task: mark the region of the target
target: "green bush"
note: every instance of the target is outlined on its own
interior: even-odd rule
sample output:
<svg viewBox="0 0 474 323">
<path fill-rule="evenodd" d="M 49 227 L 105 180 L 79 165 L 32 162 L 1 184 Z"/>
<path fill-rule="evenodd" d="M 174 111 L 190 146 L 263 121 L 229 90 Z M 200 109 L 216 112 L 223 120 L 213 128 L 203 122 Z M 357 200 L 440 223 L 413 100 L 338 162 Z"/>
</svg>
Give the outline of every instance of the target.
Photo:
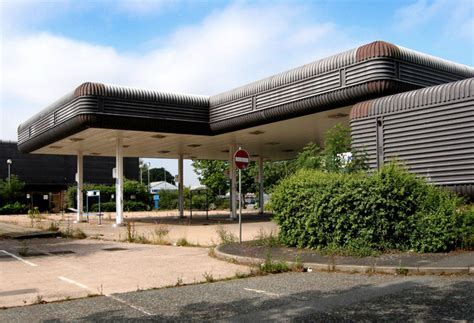
<svg viewBox="0 0 474 323">
<path fill-rule="evenodd" d="M 161 190 L 158 194 L 160 198 L 159 203 L 159 209 L 162 210 L 171 210 L 178 209 L 178 191 Z"/>
<path fill-rule="evenodd" d="M 146 211 L 150 210 L 150 206 L 149 205 L 139 201 L 124 201 L 124 211 Z M 115 212 L 116 210 L 116 203 L 114 202 L 104 202 L 106 203 L 101 203 L 101 212 Z M 98 204 L 94 204 L 90 209 L 91 212 L 98 212 Z"/>
<path fill-rule="evenodd" d="M 148 193 L 145 185 L 135 181 L 124 179 L 124 203 L 131 202 L 141 202 L 147 205 L 151 203 L 151 195 Z M 107 205 L 115 211 L 115 200 L 111 196 L 116 194 L 115 185 L 87 184 L 84 188 L 83 196 L 84 200 L 84 207 L 86 204 L 86 191 L 93 190 L 99 190 L 101 195 L 101 206 L 107 203 L 114 203 L 112 207 Z M 68 188 L 66 195 L 67 206 L 70 208 L 76 208 L 76 198 L 77 186 L 72 186 Z M 94 207 L 98 202 L 98 198 L 93 198 L 89 199 L 89 206 L 92 211 Z M 103 210 L 109 212 L 107 208 Z"/>
<path fill-rule="evenodd" d="M 451 250 L 462 245 L 466 246 L 470 240 L 469 225 L 472 221 L 472 213 L 461 210 L 462 199 L 452 193 L 431 185 L 391 163 L 370 176 L 364 173 L 330 173 L 313 170 L 302 170 L 284 180 L 276 187 L 271 199 L 275 220 L 280 226 L 280 240 L 285 244 L 291 246 L 318 248 L 345 248 L 351 250 L 377 251 L 392 250 L 413 250 L 421 252 L 435 252 Z"/>
<path fill-rule="evenodd" d="M 225 209 L 229 209 L 229 206 L 230 202 L 229 198 L 217 198 L 214 203 L 216 209 L 219 210 Z"/>
<path fill-rule="evenodd" d="M 19 214 L 26 214 L 28 211 L 28 206 L 20 203 L 18 202 L 14 202 L 14 203 L 3 205 L 5 206 L 0 207 L 0 214 L 4 215 Z"/>
</svg>

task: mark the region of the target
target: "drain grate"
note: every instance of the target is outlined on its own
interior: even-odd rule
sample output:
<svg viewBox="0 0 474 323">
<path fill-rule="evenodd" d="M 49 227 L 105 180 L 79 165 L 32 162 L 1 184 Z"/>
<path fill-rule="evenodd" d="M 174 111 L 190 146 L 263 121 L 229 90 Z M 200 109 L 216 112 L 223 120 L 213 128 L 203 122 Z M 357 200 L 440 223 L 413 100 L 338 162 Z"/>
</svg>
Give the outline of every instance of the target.
<svg viewBox="0 0 474 323">
<path fill-rule="evenodd" d="M 74 254 L 76 253 L 70 250 L 59 250 L 57 251 L 52 251 L 48 252 L 54 255 L 63 255 L 70 254 Z"/>
<path fill-rule="evenodd" d="M 122 251 L 127 250 L 129 249 L 118 247 L 112 247 L 108 248 L 104 248 L 101 250 L 108 251 Z"/>
</svg>

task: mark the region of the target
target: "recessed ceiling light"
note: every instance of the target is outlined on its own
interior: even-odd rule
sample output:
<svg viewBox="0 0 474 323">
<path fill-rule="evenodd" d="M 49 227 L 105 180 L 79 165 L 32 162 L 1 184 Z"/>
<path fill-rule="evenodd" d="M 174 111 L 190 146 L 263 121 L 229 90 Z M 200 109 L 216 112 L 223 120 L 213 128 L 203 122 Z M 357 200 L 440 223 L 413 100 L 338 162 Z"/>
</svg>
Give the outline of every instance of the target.
<svg viewBox="0 0 474 323">
<path fill-rule="evenodd" d="M 255 131 L 249 132 L 249 134 L 255 135 L 259 135 L 264 133 L 264 131 L 257 130 Z"/>
<path fill-rule="evenodd" d="M 294 149 L 283 149 L 282 152 L 294 152 Z"/>
<path fill-rule="evenodd" d="M 73 137 L 68 139 L 71 140 L 69 141 L 76 142 L 83 141 L 85 139 L 83 138 Z"/>
<path fill-rule="evenodd" d="M 60 149 L 64 147 L 60 146 L 52 145 L 53 146 L 49 146 L 49 148 L 54 149 Z"/>
<path fill-rule="evenodd" d="M 228 148 L 227 150 L 221 150 L 221 152 L 225 153 L 229 153 L 229 152 Z"/>
<path fill-rule="evenodd" d="M 123 145 L 123 148 L 127 148 L 131 146 L 129 145 Z"/>
<path fill-rule="evenodd" d="M 257 154 L 253 154 L 255 155 L 251 155 L 251 157 L 259 157 L 259 155 Z"/>
<path fill-rule="evenodd" d="M 194 147 L 192 148 L 203 146 L 200 144 L 189 144 L 188 147 Z"/>
<path fill-rule="evenodd" d="M 277 145 L 280 143 L 276 142 L 266 142 L 268 143 L 264 143 L 264 145 Z"/>
<path fill-rule="evenodd" d="M 198 157 L 194 156 L 190 156 L 187 158 L 191 159 L 195 159 Z"/>
<path fill-rule="evenodd" d="M 153 138 L 162 139 L 166 137 L 165 135 L 157 134 L 150 136 Z"/>
<path fill-rule="evenodd" d="M 166 154 L 170 152 L 169 150 L 160 150 L 162 151 L 158 151 L 158 153 Z"/>
<path fill-rule="evenodd" d="M 95 156 L 99 156 L 100 154 L 101 153 L 93 152 L 91 153 L 90 154 L 90 155 Z"/>
</svg>

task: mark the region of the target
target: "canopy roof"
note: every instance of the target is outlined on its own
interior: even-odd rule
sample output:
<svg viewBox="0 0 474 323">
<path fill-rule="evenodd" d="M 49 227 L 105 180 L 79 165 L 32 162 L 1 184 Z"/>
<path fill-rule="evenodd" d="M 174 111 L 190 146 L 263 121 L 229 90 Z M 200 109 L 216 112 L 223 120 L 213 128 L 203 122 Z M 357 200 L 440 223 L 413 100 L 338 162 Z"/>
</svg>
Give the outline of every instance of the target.
<svg viewBox="0 0 474 323">
<path fill-rule="evenodd" d="M 272 159 L 286 159 L 294 157 L 295 152 L 309 141 L 321 142 L 324 131 L 338 122 L 348 124 L 351 106 L 361 101 L 428 86 L 446 83 L 474 76 L 473 68 L 423 54 L 381 41 L 368 44 L 211 97 L 168 93 L 86 82 L 18 127 L 18 146 L 21 152 L 60 154 L 75 154 L 78 150 L 87 155 L 115 155 L 114 140 L 118 135 L 124 138 L 125 156 L 176 158 L 181 153 L 187 158 L 214 159 L 227 159 L 229 145 L 242 145 L 254 155 Z"/>
</svg>

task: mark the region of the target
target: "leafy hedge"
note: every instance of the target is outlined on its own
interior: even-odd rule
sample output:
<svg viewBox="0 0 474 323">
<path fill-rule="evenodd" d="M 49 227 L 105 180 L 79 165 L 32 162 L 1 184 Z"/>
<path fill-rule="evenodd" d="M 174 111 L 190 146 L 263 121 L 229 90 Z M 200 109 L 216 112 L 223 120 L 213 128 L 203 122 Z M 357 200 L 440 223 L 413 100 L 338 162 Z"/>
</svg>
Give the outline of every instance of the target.
<svg viewBox="0 0 474 323">
<path fill-rule="evenodd" d="M 159 204 L 159 210 L 171 210 L 178 209 L 178 204 L 179 194 L 177 190 L 163 190 L 158 193 L 160 197 Z M 206 197 L 205 193 L 201 193 L 193 192 L 192 199 L 192 205 L 194 210 L 206 210 Z M 184 208 L 189 210 L 190 206 L 190 193 L 189 188 L 184 188 Z"/>
<path fill-rule="evenodd" d="M 138 211 L 147 210 L 151 207 L 152 203 L 150 194 L 148 194 L 146 186 L 136 181 L 124 179 L 124 210 L 128 211 L 126 208 L 128 203 L 130 207 L 129 211 Z M 116 190 L 114 185 L 88 184 L 84 186 L 84 191 L 83 195 L 84 201 L 84 206 L 86 203 L 86 191 L 93 190 L 99 190 L 101 195 L 101 207 L 103 211 L 111 212 L 115 210 L 115 199 L 112 199 L 112 195 L 115 195 Z M 76 208 L 76 198 L 77 186 L 72 186 L 68 188 L 66 196 L 68 208 Z M 89 200 L 91 210 L 97 209 L 96 205 L 98 201 L 97 197 Z M 137 206 L 143 206 L 139 210 Z M 135 203 L 140 202 L 139 205 Z"/>
<path fill-rule="evenodd" d="M 0 208 L 0 214 L 3 215 L 22 214 L 26 214 L 28 211 L 28 206 L 20 203 L 18 202 L 14 202 L 16 203 L 7 204 L 1 207 Z"/>
<path fill-rule="evenodd" d="M 391 163 L 372 175 L 358 173 L 330 173 L 313 170 L 302 170 L 284 180 L 276 187 L 271 199 L 275 220 L 280 226 L 280 240 L 290 246 L 317 248 L 333 247 L 339 248 L 379 250 L 414 250 L 420 252 L 435 252 L 451 250 L 457 247 L 472 247 L 474 211 L 462 209 L 462 199 L 452 193 L 429 184 Z"/>
<path fill-rule="evenodd" d="M 151 209 L 152 208 L 148 205 L 142 202 L 138 201 L 124 201 L 124 211 L 147 211 Z M 101 212 L 115 212 L 116 210 L 116 203 L 114 202 L 104 202 L 106 203 L 101 203 Z M 91 212 L 98 212 L 98 204 L 94 204 L 91 208 Z"/>
</svg>

